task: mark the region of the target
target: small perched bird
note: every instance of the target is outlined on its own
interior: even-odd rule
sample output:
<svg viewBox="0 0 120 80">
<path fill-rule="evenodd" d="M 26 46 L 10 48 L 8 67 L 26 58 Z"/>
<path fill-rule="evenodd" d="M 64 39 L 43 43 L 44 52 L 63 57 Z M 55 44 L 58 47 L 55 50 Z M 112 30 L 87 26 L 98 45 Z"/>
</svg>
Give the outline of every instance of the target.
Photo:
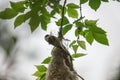
<svg viewBox="0 0 120 80">
<path fill-rule="evenodd" d="M 72 58 L 68 50 L 67 50 L 59 39 L 59 38 L 56 37 L 51 35 L 46 35 L 45 38 L 46 41 L 50 44 L 54 46 L 54 47 L 51 53 L 52 54 L 52 58 L 50 63 L 48 69 L 46 76 L 46 80 L 78 80 L 78 79 L 77 75 L 78 76 L 76 72 L 73 67 Z"/>
<path fill-rule="evenodd" d="M 45 38 L 46 41 L 50 44 L 54 46 L 53 52 L 55 48 L 56 49 L 57 48 L 61 50 L 62 57 L 66 60 L 65 61 L 66 65 L 71 69 L 69 70 L 73 70 L 73 67 L 72 58 L 69 52 L 62 43 L 59 39 L 59 38 L 56 37 L 51 35 L 46 35 Z M 61 54 L 56 53 L 59 55 Z"/>
</svg>

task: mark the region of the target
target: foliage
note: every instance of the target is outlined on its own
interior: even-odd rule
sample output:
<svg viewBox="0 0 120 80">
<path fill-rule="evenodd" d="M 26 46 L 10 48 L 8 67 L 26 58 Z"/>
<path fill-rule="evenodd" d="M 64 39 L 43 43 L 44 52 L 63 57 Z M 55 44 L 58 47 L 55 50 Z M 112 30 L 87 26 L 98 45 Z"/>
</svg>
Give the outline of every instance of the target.
<svg viewBox="0 0 120 80">
<path fill-rule="evenodd" d="M 62 3 L 61 5 L 60 0 L 20 0 L 22 1 L 14 2 L 10 2 L 10 8 L 6 8 L 6 9 L 0 12 L 0 18 L 3 19 L 10 19 L 15 18 L 14 25 L 15 28 L 19 27 L 21 24 L 27 21 L 30 26 L 30 28 L 32 32 L 36 30 L 36 28 L 40 25 L 42 29 L 46 31 L 48 26 L 47 26 L 50 22 L 52 18 L 56 19 L 57 21 L 55 22 L 57 26 L 61 26 L 61 23 L 63 17 L 63 21 L 62 27 L 63 25 L 62 34 L 65 35 L 75 26 L 75 28 L 76 28 L 74 32 L 77 39 L 72 41 L 70 45 L 72 48 L 74 52 L 72 55 L 73 58 L 77 58 L 85 55 L 85 54 L 77 52 L 78 48 L 82 48 L 82 49 L 86 50 L 86 42 L 87 42 L 88 42 L 91 46 L 93 42 L 96 41 L 99 43 L 106 45 L 109 45 L 106 33 L 106 31 L 105 31 L 97 25 L 97 21 L 99 20 L 90 20 L 85 18 L 85 15 L 83 18 L 82 13 L 82 5 L 86 4 L 85 3 L 89 5 L 90 8 L 96 11 L 100 7 L 101 3 L 106 2 L 108 2 L 108 0 L 79 0 L 79 4 L 71 3 L 67 3 L 64 9 L 64 15 L 66 16 L 62 17 Z M 44 80 L 47 68 L 43 65 L 38 65 L 40 66 L 36 66 L 37 70 L 38 71 L 34 73 L 34 76 L 36 76 L 39 78 L 36 80 Z M 48 57 L 41 63 L 43 64 L 47 64 L 50 62 L 51 58 L 52 57 Z M 60 19 L 56 18 L 56 14 L 60 15 L 61 17 Z M 71 22 L 69 21 L 69 18 L 71 18 L 75 21 Z M 82 38 L 79 37 L 84 37 L 86 41 L 80 39 Z"/>
<path fill-rule="evenodd" d="M 37 70 L 33 75 L 39 78 L 36 79 L 38 80 L 45 80 L 45 77 L 47 69 L 44 65 L 38 65 L 36 66 Z"/>
</svg>

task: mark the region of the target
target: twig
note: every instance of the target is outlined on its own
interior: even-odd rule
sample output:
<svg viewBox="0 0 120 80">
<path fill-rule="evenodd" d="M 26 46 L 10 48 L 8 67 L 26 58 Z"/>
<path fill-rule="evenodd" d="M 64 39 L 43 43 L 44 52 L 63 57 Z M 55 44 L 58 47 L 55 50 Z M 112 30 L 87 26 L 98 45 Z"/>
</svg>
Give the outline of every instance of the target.
<svg viewBox="0 0 120 80">
<path fill-rule="evenodd" d="M 79 77 L 83 80 L 86 80 L 84 78 L 79 75 L 77 76 Z"/>
<path fill-rule="evenodd" d="M 82 7 L 80 2 L 80 17 L 82 17 Z"/>
<path fill-rule="evenodd" d="M 82 7 L 80 2 L 80 7 L 79 11 L 81 12 L 79 12 L 80 16 L 80 20 L 83 16 L 82 15 Z M 81 39 L 80 38 L 80 36 L 78 34 L 77 40 Z M 78 27 L 78 32 L 79 34 L 80 30 Z M 81 21 L 83 22 L 82 19 Z"/>
<path fill-rule="evenodd" d="M 65 0 L 62 8 L 62 14 L 61 25 L 59 29 L 59 36 L 58 36 L 61 41 L 63 38 L 62 31 L 63 27 L 64 15 L 64 11 L 67 0 Z"/>
</svg>

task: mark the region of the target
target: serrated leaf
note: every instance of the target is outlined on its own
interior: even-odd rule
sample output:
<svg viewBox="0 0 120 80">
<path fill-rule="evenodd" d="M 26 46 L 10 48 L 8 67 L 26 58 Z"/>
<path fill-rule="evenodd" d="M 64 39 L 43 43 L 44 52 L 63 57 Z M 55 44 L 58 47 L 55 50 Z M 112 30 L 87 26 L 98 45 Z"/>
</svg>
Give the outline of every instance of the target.
<svg viewBox="0 0 120 80">
<path fill-rule="evenodd" d="M 20 25 L 24 22 L 25 22 L 25 15 L 23 14 L 18 16 L 17 17 L 14 22 L 14 24 L 15 28 Z"/>
<path fill-rule="evenodd" d="M 67 13 L 68 11 L 68 16 L 74 18 L 78 18 L 78 14 L 77 10 L 70 8 L 68 8 Z"/>
<path fill-rule="evenodd" d="M 18 12 L 24 12 L 25 8 L 24 6 L 26 1 L 24 1 L 14 2 L 10 1 L 10 4 L 12 8 Z"/>
<path fill-rule="evenodd" d="M 89 0 L 80 0 L 80 4 L 83 4 L 87 2 Z"/>
<path fill-rule="evenodd" d="M 66 16 L 65 18 L 64 16 L 63 21 L 63 25 L 65 25 L 69 23 L 69 21 Z M 56 23 L 57 26 L 60 26 L 61 24 L 61 19 L 59 19 Z"/>
<path fill-rule="evenodd" d="M 80 8 L 80 6 L 73 3 L 71 3 L 67 4 L 68 9 L 69 8 L 71 8 L 75 9 Z"/>
<path fill-rule="evenodd" d="M 101 0 L 89 0 L 89 6 L 96 11 L 100 6 L 101 4 Z"/>
<path fill-rule="evenodd" d="M 32 16 L 29 22 L 30 27 L 32 32 L 38 27 L 41 21 L 40 17 L 41 19 L 41 17 L 36 14 L 32 14 L 35 16 Z"/>
<path fill-rule="evenodd" d="M 79 45 L 72 45 L 72 47 L 75 53 L 77 52 L 78 46 Z"/>
<path fill-rule="evenodd" d="M 72 25 L 72 24 L 69 24 L 67 25 L 63 28 L 62 33 L 64 36 L 70 29 L 71 31 Z"/>
<path fill-rule="evenodd" d="M 51 61 L 51 57 L 48 57 L 44 60 L 43 60 L 42 64 L 47 64 Z"/>
<path fill-rule="evenodd" d="M 87 31 L 85 34 L 85 38 L 87 42 L 91 45 L 93 43 L 94 39 L 93 35 L 91 31 Z"/>
<path fill-rule="evenodd" d="M 86 50 L 86 46 L 84 41 L 77 41 L 78 44 L 81 48 Z"/>
<path fill-rule="evenodd" d="M 47 70 L 47 68 L 43 65 L 37 65 L 36 67 L 39 72 L 46 72 Z"/>
<path fill-rule="evenodd" d="M 105 45 L 109 45 L 108 40 L 106 36 L 106 34 L 94 33 L 93 32 L 94 39 L 98 42 Z"/>
<path fill-rule="evenodd" d="M 70 47 L 76 43 L 76 40 L 75 40 L 71 42 L 69 46 Z"/>
<path fill-rule="evenodd" d="M 81 53 L 78 53 L 70 55 L 73 57 L 71 58 L 77 58 L 85 56 L 86 54 Z"/>
<path fill-rule="evenodd" d="M 110 2 L 107 0 L 100 0 L 104 2 Z"/>
<path fill-rule="evenodd" d="M 8 8 L 4 9 L 6 10 L 0 12 L 0 18 L 3 19 L 10 19 L 15 17 L 16 15 L 17 17 L 18 11 L 17 13 L 14 9 Z"/>
</svg>

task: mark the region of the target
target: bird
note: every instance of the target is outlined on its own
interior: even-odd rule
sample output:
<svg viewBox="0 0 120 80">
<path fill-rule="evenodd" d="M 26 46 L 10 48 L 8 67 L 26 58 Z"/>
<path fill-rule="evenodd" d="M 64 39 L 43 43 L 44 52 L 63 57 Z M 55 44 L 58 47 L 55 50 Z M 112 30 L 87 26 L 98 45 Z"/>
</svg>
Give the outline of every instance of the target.
<svg viewBox="0 0 120 80">
<path fill-rule="evenodd" d="M 46 35 L 45 38 L 46 41 L 50 44 L 54 46 L 54 47 L 51 53 L 52 57 L 51 61 L 50 61 L 46 75 L 46 80 L 78 80 L 77 74 L 73 67 L 72 57 L 71 56 L 69 52 L 62 43 L 59 39 L 58 37 L 51 35 Z"/>
</svg>

